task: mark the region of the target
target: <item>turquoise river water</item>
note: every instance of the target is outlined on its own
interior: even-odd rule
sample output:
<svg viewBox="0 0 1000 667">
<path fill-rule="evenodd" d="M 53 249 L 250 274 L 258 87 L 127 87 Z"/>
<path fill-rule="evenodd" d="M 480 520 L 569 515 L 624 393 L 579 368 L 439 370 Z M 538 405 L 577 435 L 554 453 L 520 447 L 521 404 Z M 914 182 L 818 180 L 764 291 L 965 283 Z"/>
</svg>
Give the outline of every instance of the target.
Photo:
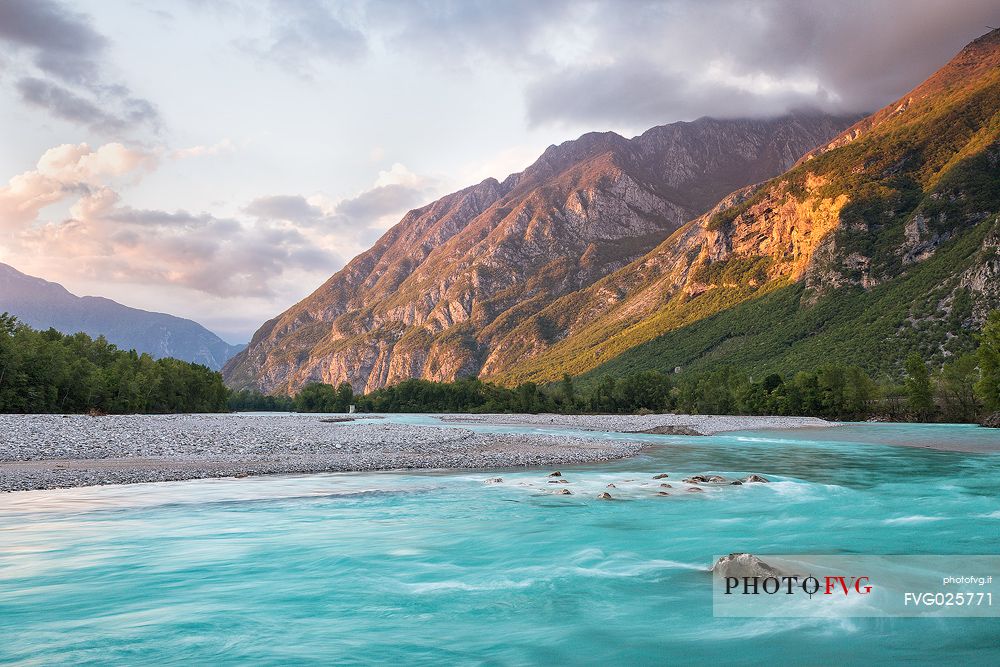
<svg viewBox="0 0 1000 667">
<path fill-rule="evenodd" d="M 543 470 L 304 475 L 194 481 L 0 494 L 0 663 L 29 664 L 623 664 L 1000 664 L 1000 618 L 713 618 L 710 567 L 715 555 L 738 551 L 766 554 L 1000 554 L 1000 454 L 1000 432 L 971 426 L 855 424 L 837 428 L 729 433 L 712 437 L 640 436 L 651 444 L 644 455 L 620 462 L 561 468 L 575 495 L 552 496 Z M 764 474 L 773 482 L 659 497 L 651 476 L 664 471 L 674 480 L 691 473 Z M 966 443 L 985 453 L 953 453 L 891 444 Z M 612 482 L 615 503 L 594 498 Z M 434 423 L 429 417 L 395 416 L 394 421 Z M 476 427 L 482 430 L 539 432 L 544 429 Z M 497 474 L 505 483 L 487 486 L 482 481 Z"/>
</svg>

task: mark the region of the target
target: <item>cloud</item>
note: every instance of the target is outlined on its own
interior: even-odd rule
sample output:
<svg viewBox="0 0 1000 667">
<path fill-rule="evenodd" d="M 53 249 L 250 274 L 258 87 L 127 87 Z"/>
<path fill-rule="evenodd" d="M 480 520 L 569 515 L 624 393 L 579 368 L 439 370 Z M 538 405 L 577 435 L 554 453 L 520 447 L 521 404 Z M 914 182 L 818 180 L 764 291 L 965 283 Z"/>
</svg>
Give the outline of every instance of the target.
<svg viewBox="0 0 1000 667">
<path fill-rule="evenodd" d="M 36 65 L 43 71 L 64 80 L 80 83 L 98 78 L 96 61 L 107 44 L 106 39 L 92 28 L 84 16 L 64 9 L 55 3 L 47 0 L 5 0 L 0 6 L 0 38 L 18 46 L 33 50 Z"/>
<path fill-rule="evenodd" d="M 381 217 L 407 210 L 422 202 L 423 196 L 423 189 L 403 184 L 389 184 L 378 186 L 362 193 L 353 198 L 342 201 L 336 206 L 336 215 L 354 224 L 370 225 Z"/>
<path fill-rule="evenodd" d="M 362 249 L 383 233 L 388 226 L 396 222 L 406 211 L 431 199 L 435 182 L 412 173 L 404 165 L 396 163 L 388 170 L 379 172 L 373 187 L 349 198 L 333 201 L 321 194 L 307 198 L 301 195 L 274 195 L 254 199 L 243 211 L 261 221 L 284 221 L 315 230 L 324 235 L 335 237 L 342 243 L 348 242 Z"/>
<path fill-rule="evenodd" d="M 214 144 L 208 145 L 196 145 L 171 151 L 170 156 L 176 159 L 184 159 L 218 155 L 232 152 L 236 150 L 236 144 L 228 138 Z"/>
<path fill-rule="evenodd" d="M 984 24 L 997 8 L 992 0 L 973 0 L 959 4 L 943 0 L 912 0 L 902 13 L 897 3 L 886 0 L 848 0 L 838 3 L 808 3 L 795 0 L 767 0 L 752 4 L 734 0 L 709 3 L 681 2 L 672 3 L 634 2 L 627 5 L 628 11 L 616 11 L 613 4 L 600 4 L 591 26 L 592 57 L 540 73 L 525 90 L 529 122 L 535 125 L 572 122 L 595 126 L 622 124 L 640 126 L 707 115 L 719 117 L 774 115 L 805 106 L 836 112 L 872 111 L 898 97 L 947 61 L 956 50 L 984 30 Z"/>
<path fill-rule="evenodd" d="M 272 62 L 301 75 L 309 76 L 317 65 L 325 62 L 342 63 L 352 63 L 360 60 L 369 52 L 366 36 L 358 29 L 350 24 L 341 6 L 319 0 L 272 0 L 267 11 L 267 23 L 269 27 L 266 35 L 257 39 L 244 41 L 244 46 L 250 51 L 268 62 Z"/>
<path fill-rule="evenodd" d="M 641 63 L 624 63 L 589 69 L 568 70 L 555 77 L 537 82 L 528 87 L 528 121 L 532 124 L 573 121 L 598 125 L 624 123 L 646 127 L 662 123 L 666 119 L 690 119 L 708 115 L 720 118 L 776 116 L 792 110 L 824 108 L 832 112 L 845 112 L 853 109 L 811 80 L 775 80 L 763 74 L 742 80 L 737 76 L 720 77 L 710 83 L 667 72 Z"/>
<path fill-rule="evenodd" d="M 41 210 L 48 206 L 74 196 L 91 197 L 107 183 L 123 177 L 136 175 L 155 166 L 155 157 L 147 153 L 127 148 L 120 143 L 111 143 L 94 150 L 84 143 L 61 145 L 48 150 L 39 159 L 35 169 L 13 177 L 6 186 L 0 188 L 0 229 L 9 232 L 20 230 L 36 220 Z"/>
<path fill-rule="evenodd" d="M 111 95 L 99 94 L 96 99 L 104 99 L 104 103 L 99 105 L 86 98 L 76 94 L 63 86 L 32 77 L 25 77 L 18 81 L 16 86 L 24 102 L 47 110 L 58 118 L 81 124 L 106 133 L 117 133 L 135 126 L 146 124 L 155 125 L 158 121 L 158 112 L 149 102 L 121 93 Z M 113 108 L 113 113 L 108 111 L 109 106 Z"/>
<path fill-rule="evenodd" d="M 399 163 L 378 173 L 371 188 L 338 201 L 325 196 L 278 195 L 256 198 L 236 217 L 220 217 L 207 212 L 133 207 L 124 202 L 121 193 L 139 182 L 158 167 L 162 154 L 111 142 L 95 148 L 83 143 L 58 145 L 44 152 L 33 168 L 13 177 L 0 191 L 0 253 L 31 265 L 47 267 L 43 275 L 55 273 L 80 279 L 193 290 L 205 297 L 272 299 L 290 292 L 290 276 L 317 282 L 341 266 L 345 258 L 363 250 L 409 208 L 429 199 L 436 181 L 416 175 Z"/>
<path fill-rule="evenodd" d="M 461 70 L 483 76 L 500 76 L 522 90 L 526 119 L 531 126 L 558 125 L 644 129 L 651 125 L 708 115 L 719 117 L 773 115 L 807 107 L 846 114 L 874 110 L 902 94 L 948 60 L 953 53 L 996 21 L 996 0 L 909 0 L 901 12 L 899 0 L 753 0 L 530 0 L 441 2 L 436 0 L 354 0 L 346 3 L 329 0 L 275 0 L 258 13 L 236 3 L 225 5 L 233 16 L 250 17 L 259 34 L 240 43 L 255 55 L 306 77 L 328 64 L 355 64 L 369 57 L 418 59 L 423 66 L 438 70 Z M 435 75 L 429 75 L 428 86 L 439 83 Z"/>
<path fill-rule="evenodd" d="M 8 256 L 31 257 L 49 267 L 71 267 L 78 275 L 102 280 L 186 288 L 214 296 L 268 297 L 275 293 L 273 283 L 289 269 L 329 273 L 341 259 L 314 234 L 287 221 L 259 220 L 252 222 L 181 210 L 171 211 L 130 207 L 122 203 L 119 189 L 136 182 L 157 165 L 156 155 L 115 143 L 92 149 L 86 144 L 56 146 L 43 154 L 34 169 L 15 176 L 0 191 L 0 223 Z M 57 204 L 68 204 L 68 214 L 60 219 L 44 219 L 44 209 Z"/>
<path fill-rule="evenodd" d="M 302 195 L 274 195 L 255 199 L 244 209 L 248 214 L 261 219 L 287 220 L 311 225 L 323 218 L 323 211 L 318 207 L 311 204 Z"/>
<path fill-rule="evenodd" d="M 576 26 L 591 13 L 591 3 L 568 0 L 511 0 L 501 3 L 484 0 L 465 0 L 461 2 L 441 2 L 434 0 L 412 0 L 408 2 L 396 2 L 392 0 L 372 0 L 366 4 L 366 27 L 391 47 L 431 57 L 446 67 L 465 66 L 476 60 L 501 60 L 508 65 L 531 67 L 550 65 L 556 61 L 552 47 L 575 38 Z"/>
<path fill-rule="evenodd" d="M 528 122 L 533 125 L 570 124 L 590 127 L 629 126 L 636 128 L 704 115 L 720 117 L 776 114 L 803 107 L 816 107 L 835 112 L 872 111 L 902 94 L 948 60 L 958 48 L 985 31 L 986 23 L 996 22 L 997 0 L 910 0 L 902 12 L 898 0 L 845 0 L 836 3 L 796 0 L 671 0 L 588 0 L 514 0 L 502 3 L 474 0 L 459 2 L 368 0 L 362 28 L 368 38 L 443 68 L 491 66 L 516 73 L 523 82 Z"/>
<path fill-rule="evenodd" d="M 51 0 L 4 0 L 0 5 L 0 42 L 9 47 L 10 53 L 28 56 L 16 60 L 16 88 L 25 103 L 48 110 L 55 117 L 106 133 L 113 133 L 140 128 L 158 130 L 160 125 L 159 113 L 151 102 L 136 96 L 122 83 L 109 81 L 103 69 L 103 60 L 109 41 L 95 30 L 86 16 L 69 10 Z"/>
</svg>

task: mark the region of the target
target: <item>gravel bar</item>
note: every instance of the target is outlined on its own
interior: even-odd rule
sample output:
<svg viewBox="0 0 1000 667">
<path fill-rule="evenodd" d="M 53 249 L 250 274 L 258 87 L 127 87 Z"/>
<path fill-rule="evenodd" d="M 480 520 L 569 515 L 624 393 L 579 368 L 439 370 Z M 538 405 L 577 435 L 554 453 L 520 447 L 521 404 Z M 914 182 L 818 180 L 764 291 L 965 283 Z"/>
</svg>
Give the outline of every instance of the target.
<svg viewBox="0 0 1000 667">
<path fill-rule="evenodd" d="M 551 414 L 448 414 L 438 416 L 443 422 L 502 426 L 507 425 L 553 427 L 626 433 L 660 433 L 669 434 L 672 429 L 689 429 L 693 434 L 712 435 L 720 432 L 766 429 L 817 428 L 838 426 L 837 422 L 830 422 L 819 418 L 779 416 L 731 416 L 662 414 L 640 415 L 573 415 Z"/>
<path fill-rule="evenodd" d="M 642 443 L 542 435 L 478 433 L 455 426 L 416 426 L 361 420 L 351 423 L 329 423 L 314 415 L 214 415 L 120 416 L 0 415 L 0 492 L 110 484 L 120 484 L 265 474 L 406 469 L 488 469 L 596 462 L 624 458 L 639 453 Z"/>
</svg>

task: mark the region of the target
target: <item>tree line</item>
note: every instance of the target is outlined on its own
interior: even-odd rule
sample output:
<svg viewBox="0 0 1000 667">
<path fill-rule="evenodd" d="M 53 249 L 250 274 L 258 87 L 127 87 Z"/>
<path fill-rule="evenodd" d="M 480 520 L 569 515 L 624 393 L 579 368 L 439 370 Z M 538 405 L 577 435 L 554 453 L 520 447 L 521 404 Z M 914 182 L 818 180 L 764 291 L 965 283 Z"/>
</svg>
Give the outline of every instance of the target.
<svg viewBox="0 0 1000 667">
<path fill-rule="evenodd" d="M 355 395 L 347 382 L 336 388 L 322 384 L 307 384 L 294 399 L 284 397 L 283 408 L 304 412 L 342 412 L 351 404 L 360 412 L 472 412 L 635 413 L 671 411 L 694 414 L 784 415 L 821 417 L 839 420 L 857 420 L 973 422 L 986 415 L 1000 411 L 1000 312 L 993 312 L 980 335 L 978 349 L 945 363 L 941 369 L 932 373 L 924 359 L 916 352 L 907 358 L 903 378 L 873 378 L 859 366 L 833 363 L 790 375 L 771 374 L 758 378 L 726 369 L 700 374 L 666 374 L 656 371 L 645 371 L 620 377 L 606 376 L 590 380 L 564 376 L 561 382 L 542 386 L 529 382 L 508 388 L 468 377 L 447 383 L 412 379 L 362 395 Z"/>
<path fill-rule="evenodd" d="M 0 315 L 0 413 L 55 412 L 140 413 L 252 411 L 344 412 L 353 405 L 358 412 L 411 412 L 634 413 L 670 411 L 695 414 L 798 415 L 844 420 L 865 420 L 970 422 L 1000 410 L 1000 311 L 990 314 L 975 352 L 958 356 L 933 373 L 919 354 L 910 354 L 900 379 L 873 378 L 858 366 L 831 363 L 790 375 L 771 374 L 758 378 L 726 369 L 700 374 L 666 374 L 652 370 L 618 377 L 574 378 L 566 374 L 560 382 L 544 385 L 528 382 L 509 388 L 469 377 L 446 383 L 412 379 L 360 396 L 345 382 L 336 387 L 318 382 L 304 386 L 294 397 L 265 395 L 247 390 L 232 392 L 223 385 L 221 375 L 203 366 L 168 358 L 154 360 L 148 355 L 118 349 L 101 337 L 34 330 L 7 314 Z"/>
<path fill-rule="evenodd" d="M 169 358 L 155 360 L 147 354 L 120 350 L 101 336 L 95 339 L 83 333 L 65 335 L 53 329 L 37 331 L 19 322 L 11 315 L 4 313 L 0 316 L 0 413 L 150 413 L 217 412 L 227 410 L 228 392 L 219 374 L 203 366 Z"/>
</svg>

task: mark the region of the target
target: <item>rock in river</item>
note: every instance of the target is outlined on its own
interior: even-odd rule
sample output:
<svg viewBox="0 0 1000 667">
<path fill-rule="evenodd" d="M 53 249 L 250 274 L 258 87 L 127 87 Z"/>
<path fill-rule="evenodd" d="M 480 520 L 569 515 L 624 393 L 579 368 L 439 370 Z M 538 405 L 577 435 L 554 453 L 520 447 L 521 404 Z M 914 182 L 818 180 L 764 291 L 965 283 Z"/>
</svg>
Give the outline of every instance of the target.
<svg viewBox="0 0 1000 667">
<path fill-rule="evenodd" d="M 686 483 L 694 484 L 707 483 L 723 483 L 727 481 L 724 477 L 716 475 L 695 475 L 682 481 Z"/>
<path fill-rule="evenodd" d="M 770 577 L 781 576 L 782 573 L 753 554 L 745 553 L 732 553 L 727 556 L 719 558 L 710 571 L 725 577 Z"/>
</svg>

